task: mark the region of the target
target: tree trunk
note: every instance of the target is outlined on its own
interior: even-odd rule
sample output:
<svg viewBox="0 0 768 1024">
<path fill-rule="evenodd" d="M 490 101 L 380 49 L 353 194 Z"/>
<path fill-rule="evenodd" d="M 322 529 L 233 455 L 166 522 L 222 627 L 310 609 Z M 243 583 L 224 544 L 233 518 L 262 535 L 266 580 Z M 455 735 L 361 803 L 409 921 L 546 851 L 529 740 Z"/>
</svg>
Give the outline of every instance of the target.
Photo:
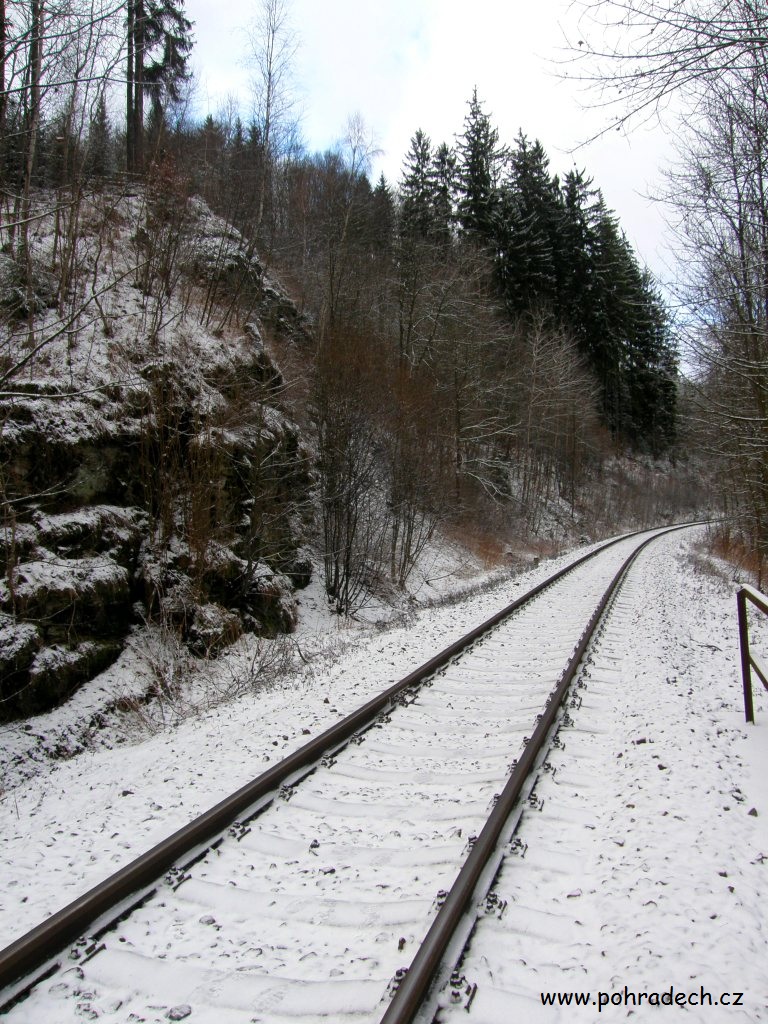
<svg viewBox="0 0 768 1024">
<path fill-rule="evenodd" d="M 4 184 L 6 121 L 7 98 L 6 89 L 6 45 L 7 31 L 6 0 L 0 0 L 0 187 Z"/>
<path fill-rule="evenodd" d="M 134 50 L 135 22 L 135 7 L 134 0 L 128 0 L 127 5 L 127 66 L 126 79 L 127 83 L 126 104 L 126 170 L 129 175 L 135 173 L 135 146 L 134 123 Z"/>
<path fill-rule="evenodd" d="M 133 127 L 134 139 L 134 173 L 141 174 L 144 170 L 144 92 L 143 77 L 145 53 L 145 22 L 146 18 L 142 1 L 136 0 L 135 14 L 134 63 L 134 101 L 133 105 L 134 123 Z"/>
<path fill-rule="evenodd" d="M 127 81 L 126 104 L 126 168 L 129 175 L 137 175 L 143 171 L 144 155 L 144 145 L 143 132 L 144 126 L 143 103 L 144 97 L 143 74 L 145 54 L 145 16 L 142 0 L 128 0 L 127 7 Z"/>
<path fill-rule="evenodd" d="M 41 0 L 31 0 L 31 20 L 29 66 L 29 96 L 26 116 L 24 180 L 22 204 L 21 249 L 23 256 L 28 259 L 29 220 L 31 201 L 31 191 L 36 151 L 36 147 L 40 116 L 42 53 L 42 24 L 43 8 Z"/>
</svg>

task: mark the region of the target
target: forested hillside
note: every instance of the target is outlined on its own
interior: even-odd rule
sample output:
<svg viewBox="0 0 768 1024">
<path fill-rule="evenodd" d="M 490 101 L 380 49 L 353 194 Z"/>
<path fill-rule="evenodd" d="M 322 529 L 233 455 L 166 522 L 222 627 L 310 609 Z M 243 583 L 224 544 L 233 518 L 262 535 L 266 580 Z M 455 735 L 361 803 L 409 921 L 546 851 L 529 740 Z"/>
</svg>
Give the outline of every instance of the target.
<svg viewBox="0 0 768 1024">
<path fill-rule="evenodd" d="M 263 63 L 264 101 L 253 116 L 189 117 L 182 101 L 192 37 L 181 3 L 132 0 L 125 7 L 9 1 L 0 24 L 0 331 L 0 476 L 3 516 L 0 659 L 3 700 L 10 714 L 45 705 L 109 662 L 136 623 L 157 621 L 200 654 L 212 654 L 245 631 L 291 630 L 297 617 L 291 591 L 319 570 L 332 608 L 347 616 L 372 597 L 397 601 L 425 549 L 448 535 L 501 561 L 515 545 L 570 540 L 691 513 L 703 500 L 694 473 L 685 470 L 685 431 L 679 427 L 677 351 L 665 303 L 586 170 L 554 175 L 542 145 L 521 135 L 505 146 L 476 92 L 457 116 L 457 136 L 438 145 L 416 129 L 398 181 L 370 180 L 372 145 L 361 119 L 350 118 L 344 143 L 323 153 L 307 153 L 280 99 L 276 65 Z M 280 24 L 265 22 L 265 40 L 280 43 Z M 115 75 L 127 81 L 125 100 L 112 86 Z"/>
<path fill-rule="evenodd" d="M 719 529 L 720 549 L 763 583 L 768 561 L 768 291 L 768 188 L 766 154 L 768 91 L 766 44 L 768 14 L 765 5 L 731 0 L 692 0 L 683 4 L 664 0 L 602 0 L 579 5 L 578 35 L 573 39 L 574 60 L 582 80 L 596 85 L 610 114 L 609 129 L 629 130 L 649 117 L 659 116 L 676 140 L 675 154 L 659 192 L 675 230 L 677 275 L 676 300 L 683 312 L 679 328 L 686 345 L 692 380 L 686 385 L 693 402 L 698 442 L 714 470 L 713 487 L 721 496 L 726 515 Z"/>
</svg>

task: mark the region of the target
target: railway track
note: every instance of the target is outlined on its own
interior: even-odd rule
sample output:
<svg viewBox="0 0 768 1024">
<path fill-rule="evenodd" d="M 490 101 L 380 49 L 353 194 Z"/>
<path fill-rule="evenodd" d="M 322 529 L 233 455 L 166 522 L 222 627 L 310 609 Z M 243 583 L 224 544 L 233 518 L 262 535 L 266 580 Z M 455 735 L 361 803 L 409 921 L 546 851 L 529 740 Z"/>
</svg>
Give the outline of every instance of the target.
<svg viewBox="0 0 768 1024">
<path fill-rule="evenodd" d="M 602 975 L 583 966 L 589 959 L 588 941 L 583 934 L 590 912 L 582 868 L 594 854 L 595 834 L 600 835 L 599 816 L 602 761 L 599 756 L 606 739 L 600 724 L 609 716 L 621 676 L 625 647 L 641 594 L 627 595 L 635 587 L 631 578 L 610 606 L 610 623 L 603 622 L 577 675 L 568 703 L 568 728 L 560 730 L 547 753 L 543 771 L 537 773 L 530 801 L 522 808 L 515 827 L 513 843 L 489 887 L 492 900 L 473 915 L 471 934 L 465 937 L 458 970 L 441 994 L 440 1024 L 456 1024 L 466 1018 L 467 1002 L 472 998 L 472 1018 L 480 1024 L 493 1020 L 557 1020 L 558 1008 L 541 1006 L 541 991 L 562 989 L 573 978 L 575 987 L 588 980 L 585 988 L 612 990 L 615 960 L 608 961 Z M 595 1002 L 566 1008 L 568 1021 L 594 1021 Z M 627 807 L 627 830 L 611 840 L 623 846 L 634 821 L 634 804 Z M 568 829 L 569 845 L 558 843 L 558 833 L 575 822 L 581 827 Z M 603 908 L 607 894 L 603 889 L 593 896 Z"/>
<path fill-rule="evenodd" d="M 612 542 L 550 579 L 424 666 L 11 946 L 0 954 L 0 1010 L 10 1022 L 118 1021 L 313 1024 L 330 1020 L 391 1023 L 430 1018 L 438 1002 L 467 1004 L 475 997 L 471 981 L 447 977 L 477 920 L 477 904 L 492 918 L 504 901 L 488 890 L 508 848 L 524 799 L 537 800 L 532 772 L 564 711 L 559 708 L 596 625 L 636 552 L 664 530 Z"/>
</svg>

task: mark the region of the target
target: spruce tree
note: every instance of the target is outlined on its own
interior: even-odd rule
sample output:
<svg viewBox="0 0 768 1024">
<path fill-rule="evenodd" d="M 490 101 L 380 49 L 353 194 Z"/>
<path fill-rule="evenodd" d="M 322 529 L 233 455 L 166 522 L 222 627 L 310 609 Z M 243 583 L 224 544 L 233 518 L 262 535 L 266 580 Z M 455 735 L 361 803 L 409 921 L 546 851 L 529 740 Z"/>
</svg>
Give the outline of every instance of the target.
<svg viewBox="0 0 768 1024">
<path fill-rule="evenodd" d="M 469 111 L 464 120 L 464 130 L 457 143 L 457 213 L 460 226 L 463 232 L 483 244 L 491 244 L 495 234 L 500 203 L 499 187 L 507 154 L 506 148 L 500 146 L 498 131 L 492 126 L 489 116 L 484 113 L 475 88 L 469 104 Z"/>
<path fill-rule="evenodd" d="M 657 455 L 669 447 L 675 437 L 676 354 L 664 305 L 648 271 L 641 268 L 624 233 L 598 193 L 598 201 L 594 210 L 595 224 L 590 236 L 590 287 L 577 313 L 580 324 L 580 344 L 601 386 L 604 421 L 613 433 L 640 449 L 646 449 Z"/>
<path fill-rule="evenodd" d="M 524 326 L 529 317 L 545 315 L 552 327 L 573 338 L 599 388 L 602 419 L 613 435 L 637 449 L 660 454 L 674 442 L 677 357 L 665 307 L 649 273 L 642 269 L 616 218 L 586 173 L 573 168 L 562 181 L 550 174 L 548 157 L 539 140 L 531 142 L 520 132 L 511 151 L 503 147 L 474 90 L 455 155 L 444 145 L 433 151 L 425 133 L 417 131 L 405 161 L 395 256 L 398 274 L 399 348 L 401 359 L 415 360 L 414 353 L 431 349 L 420 335 L 431 289 L 439 295 L 441 275 L 461 250 L 471 251 L 472 246 L 452 245 L 467 239 L 493 258 L 495 292 L 512 320 Z"/>
<path fill-rule="evenodd" d="M 395 224 L 395 204 L 391 189 L 382 172 L 373 191 L 371 198 L 371 240 L 375 252 L 382 254 L 390 254 L 392 247 Z"/>
<path fill-rule="evenodd" d="M 627 406 L 624 433 L 634 444 L 656 456 L 669 449 L 675 440 L 676 428 L 676 397 L 677 355 L 671 336 L 669 319 L 663 302 L 649 271 L 637 268 L 635 309 L 627 339 L 625 367 Z"/>
<path fill-rule="evenodd" d="M 583 304 L 581 314 L 585 328 L 582 341 L 587 359 L 601 386 L 603 418 L 613 433 L 621 433 L 626 424 L 626 396 L 622 371 L 628 318 L 632 311 L 633 295 L 633 269 L 629 261 L 631 254 L 615 217 L 599 196 L 591 254 L 594 279 L 594 287 L 588 301 Z"/>
<path fill-rule="evenodd" d="M 400 232 L 402 236 L 414 239 L 428 237 L 431 231 L 433 216 L 430 174 L 432 159 L 431 142 L 429 137 L 419 128 L 412 138 L 409 151 L 404 160 L 402 180 L 400 190 Z"/>
<path fill-rule="evenodd" d="M 595 286 L 595 269 L 593 257 L 595 249 L 595 235 L 599 205 L 599 193 L 593 186 L 593 180 L 583 172 L 574 168 L 566 173 L 561 189 L 562 204 L 561 225 L 558 254 L 560 266 L 560 288 L 558 300 L 558 314 L 562 322 L 567 324 L 581 348 L 585 349 L 587 326 L 584 315 L 585 307 L 589 306 Z"/>
<path fill-rule="evenodd" d="M 439 242 L 446 244 L 452 240 L 455 220 L 454 201 L 456 186 L 457 163 L 455 154 L 446 143 L 441 143 L 435 151 L 429 173 L 429 187 L 432 210 L 432 236 Z"/>
<path fill-rule="evenodd" d="M 95 112 L 89 126 L 87 148 L 86 170 L 89 175 L 98 178 L 105 178 L 114 171 L 114 163 L 112 145 L 112 129 L 109 119 L 106 103 L 106 98 L 103 91 L 99 97 Z"/>
<path fill-rule="evenodd" d="M 560 250 L 563 215 L 558 182 L 550 177 L 546 153 L 538 140 L 531 144 L 521 131 L 509 158 L 509 174 L 502 190 L 501 212 L 496 259 L 497 275 L 503 297 L 510 312 L 517 315 L 536 310 L 554 312 L 558 306 L 561 264 L 557 256 Z"/>
<path fill-rule="evenodd" d="M 127 80 L 126 126 L 127 168 L 129 173 L 142 173 L 144 163 L 144 99 L 148 96 L 152 101 L 155 125 L 162 123 L 162 108 L 168 99 L 175 101 L 180 97 L 179 87 L 188 75 L 187 63 L 192 47 L 192 23 L 185 17 L 183 0 L 127 0 Z"/>
</svg>

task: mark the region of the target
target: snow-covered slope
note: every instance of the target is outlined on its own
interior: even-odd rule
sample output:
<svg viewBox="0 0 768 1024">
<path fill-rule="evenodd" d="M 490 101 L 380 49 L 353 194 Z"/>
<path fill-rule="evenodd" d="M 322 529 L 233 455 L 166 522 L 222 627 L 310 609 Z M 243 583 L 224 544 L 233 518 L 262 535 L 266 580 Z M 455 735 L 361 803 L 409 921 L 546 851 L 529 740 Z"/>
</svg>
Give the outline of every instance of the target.
<svg viewBox="0 0 768 1024">
<path fill-rule="evenodd" d="M 292 588 L 306 584 L 311 569 L 302 549 L 311 476 L 307 449 L 283 402 L 285 384 L 265 342 L 270 335 L 303 344 L 307 327 L 288 298 L 269 277 L 243 238 L 201 203 L 167 193 L 157 184 L 134 193 L 100 192 L 69 208 L 48 209 L 52 197 L 41 194 L 31 237 L 32 295 L 19 285 L 23 266 L 6 255 L 0 264 L 0 564 L 0 718 L 45 709 L 115 659 L 130 627 L 150 618 L 184 637 L 197 652 L 213 651 L 246 631 L 291 630 L 297 620 Z"/>
</svg>

